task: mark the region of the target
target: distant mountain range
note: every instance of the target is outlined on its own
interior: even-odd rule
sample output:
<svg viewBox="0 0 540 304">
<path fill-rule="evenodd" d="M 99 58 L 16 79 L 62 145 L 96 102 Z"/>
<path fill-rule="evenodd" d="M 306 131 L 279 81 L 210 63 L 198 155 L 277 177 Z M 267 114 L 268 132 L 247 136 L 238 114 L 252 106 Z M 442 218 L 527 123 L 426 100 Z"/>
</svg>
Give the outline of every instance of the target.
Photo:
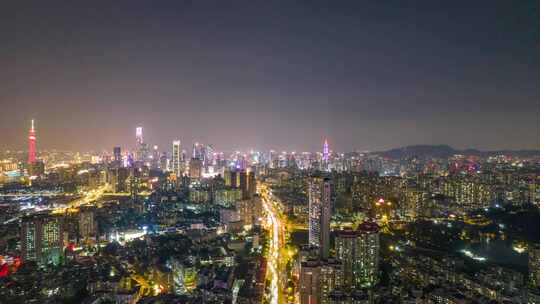
<svg viewBox="0 0 540 304">
<path fill-rule="evenodd" d="M 540 150 L 509 150 L 487 151 L 483 151 L 472 149 L 459 150 L 447 145 L 413 145 L 384 151 L 376 152 L 374 153 L 386 157 L 396 159 L 404 158 L 416 156 L 417 157 L 423 157 L 446 158 L 458 154 L 470 156 L 479 156 L 484 157 L 496 155 L 506 155 L 523 157 L 540 156 Z"/>
</svg>

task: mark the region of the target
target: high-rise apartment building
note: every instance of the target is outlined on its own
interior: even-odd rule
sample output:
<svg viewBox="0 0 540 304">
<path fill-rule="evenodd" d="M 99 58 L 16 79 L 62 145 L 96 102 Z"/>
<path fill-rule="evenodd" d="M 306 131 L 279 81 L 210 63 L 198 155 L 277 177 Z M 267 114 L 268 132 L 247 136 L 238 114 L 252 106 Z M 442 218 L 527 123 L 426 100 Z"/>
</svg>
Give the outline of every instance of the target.
<svg viewBox="0 0 540 304">
<path fill-rule="evenodd" d="M 328 304 L 332 303 L 331 294 L 333 291 L 341 289 L 343 282 L 343 267 L 340 262 L 333 260 L 308 260 L 301 263 L 299 285 L 300 283 L 300 304 Z"/>
<path fill-rule="evenodd" d="M 143 128 L 141 127 L 137 127 L 136 130 L 136 147 L 137 145 L 136 152 L 136 160 L 142 162 L 147 160 L 148 156 L 148 145 L 144 142 L 143 135 Z"/>
<path fill-rule="evenodd" d="M 529 247 L 528 261 L 529 277 L 529 286 L 535 289 L 540 289 L 540 244 L 531 244 Z"/>
<path fill-rule="evenodd" d="M 332 304 L 333 302 L 330 297 L 330 296 L 333 291 L 341 289 L 343 285 L 344 273 L 343 266 L 340 261 L 332 260 L 322 260 L 320 267 L 320 304 Z"/>
<path fill-rule="evenodd" d="M 369 288 L 378 283 L 380 241 L 379 240 L 379 226 L 373 222 L 367 221 L 359 225 L 358 230 L 346 230 L 338 231 L 336 235 L 335 245 L 336 257 L 343 263 L 344 271 L 344 286 L 348 289 L 358 289 Z"/>
<path fill-rule="evenodd" d="M 300 274 L 299 281 L 300 285 L 299 289 L 300 297 L 300 304 L 318 304 L 320 300 L 320 264 L 318 260 L 309 260 L 301 264 Z"/>
<path fill-rule="evenodd" d="M 97 233 L 96 221 L 94 217 L 94 210 L 92 206 L 81 206 L 79 214 L 79 232 L 80 238 L 84 241 L 88 241 L 91 239 L 96 237 Z"/>
<path fill-rule="evenodd" d="M 24 261 L 34 261 L 42 265 L 50 264 L 51 263 L 57 265 L 61 262 L 61 258 L 63 254 L 64 244 L 64 236 L 62 222 L 60 218 L 49 214 L 36 214 L 22 218 L 21 241 L 22 257 Z"/>
<path fill-rule="evenodd" d="M 212 166 L 215 164 L 215 159 L 214 154 L 215 156 L 215 151 L 212 145 L 207 145 L 204 152 L 205 152 L 205 161 L 204 165 L 205 167 Z"/>
<path fill-rule="evenodd" d="M 252 171 L 246 170 L 239 170 L 241 171 L 230 172 L 231 178 L 229 179 L 238 179 L 234 184 L 237 188 L 238 186 L 242 192 L 243 199 L 249 199 L 253 197 L 256 192 L 256 183 L 255 172 L 251 170 Z"/>
<path fill-rule="evenodd" d="M 313 177 L 310 182 L 309 187 L 309 245 L 319 247 L 321 258 L 326 259 L 329 257 L 330 236 L 330 222 L 332 205 L 331 202 L 331 181 L 329 178 L 317 177 Z"/>
<path fill-rule="evenodd" d="M 123 192 L 127 191 L 127 187 L 126 180 L 128 179 L 129 175 L 129 169 L 124 167 L 119 167 L 121 168 L 112 168 L 109 172 L 109 183 L 110 183 L 112 187 L 112 191 L 116 193 Z"/>
</svg>

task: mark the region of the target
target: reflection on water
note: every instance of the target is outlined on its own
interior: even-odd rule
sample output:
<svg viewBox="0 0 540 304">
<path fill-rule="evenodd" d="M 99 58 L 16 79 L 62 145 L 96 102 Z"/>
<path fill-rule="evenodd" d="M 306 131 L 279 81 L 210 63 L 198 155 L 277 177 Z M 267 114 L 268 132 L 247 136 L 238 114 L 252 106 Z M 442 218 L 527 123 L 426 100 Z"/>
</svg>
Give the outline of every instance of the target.
<svg viewBox="0 0 540 304">
<path fill-rule="evenodd" d="M 478 256 L 486 257 L 488 262 L 491 262 L 509 266 L 516 269 L 527 270 L 528 256 L 526 243 L 513 240 L 507 237 L 505 238 L 487 238 L 477 243 L 470 243 L 458 250 L 466 250 L 472 252 Z"/>
</svg>

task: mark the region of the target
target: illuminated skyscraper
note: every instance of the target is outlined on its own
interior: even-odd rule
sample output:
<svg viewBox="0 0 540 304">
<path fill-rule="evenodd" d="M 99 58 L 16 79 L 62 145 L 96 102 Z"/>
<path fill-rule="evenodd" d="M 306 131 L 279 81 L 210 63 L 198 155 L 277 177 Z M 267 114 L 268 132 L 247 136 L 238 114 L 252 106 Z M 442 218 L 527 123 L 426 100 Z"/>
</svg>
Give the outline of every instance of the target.
<svg viewBox="0 0 540 304">
<path fill-rule="evenodd" d="M 329 148 L 328 143 L 326 138 L 323 145 L 323 153 L 322 157 L 323 165 L 323 170 L 325 171 L 329 171 Z"/>
<path fill-rule="evenodd" d="M 268 155 L 268 167 L 270 168 L 274 168 L 276 167 L 274 162 L 275 158 L 275 152 L 274 150 L 270 150 L 269 154 Z"/>
<path fill-rule="evenodd" d="M 36 159 L 36 138 L 34 126 L 34 121 L 32 118 L 31 123 L 31 127 L 29 131 L 28 153 L 28 164 L 32 164 L 35 163 Z"/>
<path fill-rule="evenodd" d="M 172 153 L 172 163 L 171 167 L 172 171 L 177 177 L 181 177 L 183 172 L 182 167 L 181 143 L 180 140 L 175 140 L 174 142 L 173 140 Z"/>
<path fill-rule="evenodd" d="M 151 161 L 151 168 L 155 170 L 160 168 L 160 154 L 157 145 L 154 145 L 152 150 Z"/>
<path fill-rule="evenodd" d="M 205 146 L 202 144 L 197 142 L 193 145 L 192 154 L 192 158 L 198 159 L 204 162 L 206 157 L 205 152 Z"/>
<path fill-rule="evenodd" d="M 136 160 L 139 161 L 146 161 L 146 160 L 148 156 L 148 147 L 146 143 L 144 142 L 143 137 L 143 128 L 141 127 L 137 127 L 136 130 L 136 147 L 137 145 L 136 152 Z"/>
<path fill-rule="evenodd" d="M 309 189 L 309 244 L 318 247 L 320 251 L 321 258 L 327 259 L 329 255 L 330 237 L 331 200 L 331 181 L 329 178 L 313 177 L 310 182 Z"/>
<path fill-rule="evenodd" d="M 138 146 L 139 146 L 144 142 L 143 139 L 143 128 L 141 127 L 137 127 L 136 130 L 136 141 Z"/>
</svg>

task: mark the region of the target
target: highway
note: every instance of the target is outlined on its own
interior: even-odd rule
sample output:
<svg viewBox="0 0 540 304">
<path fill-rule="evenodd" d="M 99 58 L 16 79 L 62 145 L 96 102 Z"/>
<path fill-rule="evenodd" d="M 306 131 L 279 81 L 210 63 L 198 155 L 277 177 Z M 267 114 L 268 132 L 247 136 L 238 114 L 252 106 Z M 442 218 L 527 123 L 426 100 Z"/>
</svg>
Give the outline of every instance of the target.
<svg viewBox="0 0 540 304">
<path fill-rule="evenodd" d="M 267 260 L 268 262 L 267 272 L 270 282 L 270 287 L 266 296 L 270 304 L 276 304 L 285 303 L 286 296 L 284 292 L 288 279 L 288 275 L 286 266 L 291 257 L 288 253 L 285 247 L 286 224 L 284 223 L 283 216 L 279 210 L 278 203 L 272 197 L 272 195 L 265 185 L 260 185 L 260 192 L 262 199 L 263 207 L 265 211 L 266 218 L 265 218 L 267 227 L 270 229 L 270 242 Z"/>
<path fill-rule="evenodd" d="M 65 206 L 58 207 L 53 210 L 53 213 L 60 214 L 65 212 L 71 209 L 77 209 L 82 205 L 91 203 L 96 201 L 101 198 L 108 189 L 110 185 L 106 184 L 107 185 L 101 186 L 96 189 L 85 192 L 81 198 L 74 200 L 70 202 Z"/>
</svg>

